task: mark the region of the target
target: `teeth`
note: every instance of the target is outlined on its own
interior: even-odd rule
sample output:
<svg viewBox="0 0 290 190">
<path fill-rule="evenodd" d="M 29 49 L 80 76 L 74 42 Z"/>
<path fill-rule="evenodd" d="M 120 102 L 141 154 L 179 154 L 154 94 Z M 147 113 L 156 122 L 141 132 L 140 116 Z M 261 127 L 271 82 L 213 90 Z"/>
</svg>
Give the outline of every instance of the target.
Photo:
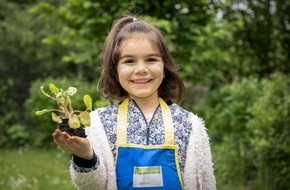
<svg viewBox="0 0 290 190">
<path fill-rule="evenodd" d="M 132 82 L 139 83 L 144 83 L 150 81 L 148 80 L 135 80 Z"/>
</svg>

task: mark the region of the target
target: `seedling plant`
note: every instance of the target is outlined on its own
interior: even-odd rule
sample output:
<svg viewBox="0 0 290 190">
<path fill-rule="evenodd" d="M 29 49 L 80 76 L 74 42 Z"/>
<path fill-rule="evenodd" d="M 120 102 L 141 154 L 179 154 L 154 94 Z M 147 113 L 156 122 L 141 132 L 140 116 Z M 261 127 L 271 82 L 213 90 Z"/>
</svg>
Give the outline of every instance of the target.
<svg viewBox="0 0 290 190">
<path fill-rule="evenodd" d="M 36 111 L 36 115 L 42 115 L 46 113 L 51 112 L 51 117 L 54 122 L 58 123 L 60 130 L 65 131 L 71 135 L 74 135 L 83 137 L 87 136 L 84 133 L 84 127 L 90 126 L 90 111 L 92 111 L 92 101 L 91 97 L 87 94 L 83 96 L 83 101 L 86 107 L 86 109 L 82 111 L 73 109 L 71 97 L 77 93 L 77 88 L 71 86 L 66 90 L 59 88 L 54 84 L 50 82 L 49 87 L 51 92 L 50 94 L 44 91 L 44 87 L 42 85 L 40 88 L 41 93 L 45 96 L 55 101 L 58 107 L 49 109 L 44 109 L 40 111 Z"/>
</svg>

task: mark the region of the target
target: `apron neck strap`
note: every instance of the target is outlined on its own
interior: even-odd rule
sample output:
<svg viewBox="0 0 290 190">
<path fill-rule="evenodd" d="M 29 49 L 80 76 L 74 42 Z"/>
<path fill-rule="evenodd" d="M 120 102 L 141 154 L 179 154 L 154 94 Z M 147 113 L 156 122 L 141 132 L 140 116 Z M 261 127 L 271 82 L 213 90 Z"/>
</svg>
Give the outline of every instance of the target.
<svg viewBox="0 0 290 190">
<path fill-rule="evenodd" d="M 126 98 L 121 104 L 119 107 L 118 111 L 117 122 L 117 145 L 124 144 L 128 144 L 127 141 L 127 120 L 128 110 L 129 98 Z M 165 135 L 165 144 L 172 145 L 174 145 L 174 130 L 172 118 L 171 113 L 169 107 L 166 103 L 162 98 L 159 98 L 159 101 L 161 109 L 163 120 Z"/>
</svg>

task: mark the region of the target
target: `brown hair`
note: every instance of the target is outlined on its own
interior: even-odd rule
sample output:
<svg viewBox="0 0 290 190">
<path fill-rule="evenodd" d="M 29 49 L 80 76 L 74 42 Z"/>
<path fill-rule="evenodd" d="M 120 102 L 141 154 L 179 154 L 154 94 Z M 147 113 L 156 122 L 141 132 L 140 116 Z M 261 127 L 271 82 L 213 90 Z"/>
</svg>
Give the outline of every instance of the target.
<svg viewBox="0 0 290 190">
<path fill-rule="evenodd" d="M 158 90 L 158 95 L 166 101 L 170 100 L 177 103 L 180 103 L 183 97 L 185 88 L 183 83 L 174 65 L 166 42 L 159 29 L 158 29 L 147 22 L 139 20 L 140 19 L 133 16 L 125 16 L 115 21 L 109 34 L 106 39 L 103 49 L 103 59 L 102 66 L 103 68 L 99 83 L 103 97 L 113 103 L 114 100 L 121 100 L 127 96 L 127 92 L 123 89 L 118 80 L 117 65 L 119 61 L 120 52 L 119 47 L 122 41 L 132 37 L 132 35 L 141 34 L 145 36 L 151 40 L 156 47 L 161 56 L 162 60 L 164 64 L 164 72 L 165 76 Z"/>
</svg>

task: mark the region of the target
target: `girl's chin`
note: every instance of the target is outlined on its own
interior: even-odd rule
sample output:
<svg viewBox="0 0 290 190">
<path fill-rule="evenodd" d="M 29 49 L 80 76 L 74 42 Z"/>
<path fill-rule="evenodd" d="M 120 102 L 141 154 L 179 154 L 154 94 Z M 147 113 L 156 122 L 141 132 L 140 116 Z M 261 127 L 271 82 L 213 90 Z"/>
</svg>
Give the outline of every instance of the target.
<svg viewBox="0 0 290 190">
<path fill-rule="evenodd" d="M 129 98 L 136 99 L 143 99 L 154 98 L 158 98 L 158 94 L 157 93 L 143 92 L 139 92 L 139 93 L 135 91 L 133 91 L 135 92 L 129 95 L 131 97 Z"/>
</svg>

